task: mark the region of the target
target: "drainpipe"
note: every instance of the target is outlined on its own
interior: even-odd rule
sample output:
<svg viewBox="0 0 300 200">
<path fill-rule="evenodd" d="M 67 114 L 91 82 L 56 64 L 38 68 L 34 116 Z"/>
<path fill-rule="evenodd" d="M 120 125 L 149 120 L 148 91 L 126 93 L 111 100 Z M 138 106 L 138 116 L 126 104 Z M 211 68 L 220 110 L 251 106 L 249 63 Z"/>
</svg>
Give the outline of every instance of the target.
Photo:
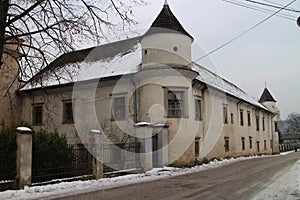
<svg viewBox="0 0 300 200">
<path fill-rule="evenodd" d="M 271 144 L 272 152 L 272 156 L 274 153 L 274 136 L 273 123 L 273 119 L 276 115 L 272 113 L 271 116 L 271 131 L 272 137 L 271 135 L 272 141 L 272 146 Z"/>
<path fill-rule="evenodd" d="M 138 120 L 137 119 L 137 95 L 136 91 L 137 87 L 136 89 L 136 83 L 131 79 L 133 78 L 130 79 L 132 84 L 133 84 L 134 87 L 134 91 L 133 96 L 134 96 L 133 101 L 134 115 L 134 121 L 136 124 Z"/>
</svg>

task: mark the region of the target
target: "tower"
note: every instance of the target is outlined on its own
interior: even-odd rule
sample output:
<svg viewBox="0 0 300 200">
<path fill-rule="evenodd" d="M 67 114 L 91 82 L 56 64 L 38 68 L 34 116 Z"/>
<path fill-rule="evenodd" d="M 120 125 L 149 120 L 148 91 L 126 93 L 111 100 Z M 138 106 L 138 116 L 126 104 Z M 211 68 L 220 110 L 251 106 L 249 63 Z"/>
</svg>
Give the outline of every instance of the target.
<svg viewBox="0 0 300 200">
<path fill-rule="evenodd" d="M 193 38 L 183 27 L 172 12 L 166 0 L 161 11 L 157 17 L 152 24 L 150 28 L 143 37 L 141 41 L 142 49 L 142 61 L 143 67 L 146 66 L 156 64 L 161 64 L 171 66 L 188 66 L 191 62 L 191 45 L 193 41 Z"/>
<path fill-rule="evenodd" d="M 273 115 L 271 118 L 271 123 L 272 135 L 271 139 L 272 143 L 272 153 L 276 153 L 279 152 L 279 143 L 278 126 L 278 122 L 280 118 L 280 114 L 279 110 L 276 105 L 276 101 L 271 94 L 267 88 L 266 86 L 259 100 L 259 104 L 260 103 L 273 113 Z"/>
</svg>

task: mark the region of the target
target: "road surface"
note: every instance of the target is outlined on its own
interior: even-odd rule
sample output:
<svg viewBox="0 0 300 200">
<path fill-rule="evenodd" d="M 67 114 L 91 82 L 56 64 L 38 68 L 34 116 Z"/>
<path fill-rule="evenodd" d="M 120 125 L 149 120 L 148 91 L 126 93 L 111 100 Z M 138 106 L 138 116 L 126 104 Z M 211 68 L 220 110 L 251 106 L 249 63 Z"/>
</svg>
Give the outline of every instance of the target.
<svg viewBox="0 0 300 200">
<path fill-rule="evenodd" d="M 297 152 L 282 156 L 247 160 L 235 163 L 218 168 L 213 169 L 159 180 L 131 185 L 122 187 L 104 190 L 100 190 L 95 192 L 60 198 L 58 199 L 69 200 L 82 200 L 105 199 L 120 199 L 124 200 L 143 199 L 195 199 L 215 200 L 218 199 L 241 199 L 245 200 L 253 198 L 254 195 L 263 190 L 273 181 L 296 163 L 300 158 L 300 152 Z"/>
</svg>

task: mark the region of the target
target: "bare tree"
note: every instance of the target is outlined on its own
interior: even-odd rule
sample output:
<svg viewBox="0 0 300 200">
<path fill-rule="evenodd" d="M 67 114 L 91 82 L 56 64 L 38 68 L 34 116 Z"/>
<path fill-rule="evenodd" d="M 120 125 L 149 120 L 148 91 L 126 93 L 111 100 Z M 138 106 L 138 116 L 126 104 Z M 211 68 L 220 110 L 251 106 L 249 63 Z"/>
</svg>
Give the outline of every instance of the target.
<svg viewBox="0 0 300 200">
<path fill-rule="evenodd" d="M 285 121 L 286 125 L 287 123 L 288 129 L 289 130 L 300 131 L 300 114 L 298 113 L 291 113 L 291 115 L 290 113 Z"/>
<path fill-rule="evenodd" d="M 145 4 L 144 0 L 73 0 L 0 0 L 0 68 L 3 63 L 2 58 L 5 45 L 14 44 L 18 43 L 21 46 L 19 50 L 21 54 L 20 71 L 23 79 L 27 79 L 40 70 L 60 54 L 78 49 L 79 45 L 92 41 L 97 44 L 108 35 L 117 31 L 126 29 L 136 23 L 132 14 L 132 8 L 135 6 Z"/>
</svg>

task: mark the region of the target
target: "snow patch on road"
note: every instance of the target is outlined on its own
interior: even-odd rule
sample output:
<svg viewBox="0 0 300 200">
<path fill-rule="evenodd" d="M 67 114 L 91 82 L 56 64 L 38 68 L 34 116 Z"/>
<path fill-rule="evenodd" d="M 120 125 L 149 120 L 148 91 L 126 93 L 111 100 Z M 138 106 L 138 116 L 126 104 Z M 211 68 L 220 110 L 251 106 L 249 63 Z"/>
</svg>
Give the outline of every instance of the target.
<svg viewBox="0 0 300 200">
<path fill-rule="evenodd" d="M 253 199 L 254 200 L 264 200 L 268 199 L 277 200 L 299 200 L 300 198 L 300 160 L 299 160 L 289 169 L 287 169 L 279 175 L 279 177 L 274 178 L 271 184 L 264 190 L 256 195 Z"/>
</svg>

